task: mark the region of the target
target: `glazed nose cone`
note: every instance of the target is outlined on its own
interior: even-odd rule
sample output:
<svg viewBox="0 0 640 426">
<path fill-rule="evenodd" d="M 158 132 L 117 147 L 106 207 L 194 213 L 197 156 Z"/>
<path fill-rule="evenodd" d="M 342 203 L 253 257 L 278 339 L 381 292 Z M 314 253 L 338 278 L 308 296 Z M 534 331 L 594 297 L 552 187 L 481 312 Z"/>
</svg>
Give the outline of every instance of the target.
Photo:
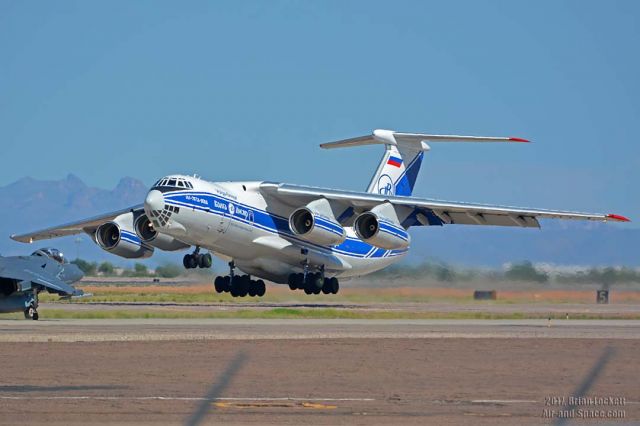
<svg viewBox="0 0 640 426">
<path fill-rule="evenodd" d="M 158 210 L 162 210 L 164 206 L 164 196 L 160 191 L 156 190 L 151 190 L 147 195 L 144 203 L 145 209 L 149 211 Z"/>
</svg>

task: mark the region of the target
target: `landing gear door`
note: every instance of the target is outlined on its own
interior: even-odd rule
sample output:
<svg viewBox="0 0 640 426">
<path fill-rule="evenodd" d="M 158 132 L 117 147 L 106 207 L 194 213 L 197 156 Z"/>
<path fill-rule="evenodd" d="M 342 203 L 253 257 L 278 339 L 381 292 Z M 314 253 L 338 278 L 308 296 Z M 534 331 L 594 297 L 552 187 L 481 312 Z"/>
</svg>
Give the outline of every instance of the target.
<svg viewBox="0 0 640 426">
<path fill-rule="evenodd" d="M 253 210 L 235 202 L 230 201 L 226 203 L 226 213 L 221 219 L 218 228 L 218 232 L 223 233 L 227 232 L 229 225 L 232 220 L 237 222 L 242 227 L 251 230 L 255 219 Z"/>
<path fill-rule="evenodd" d="M 230 224 L 231 218 L 235 213 L 235 205 L 231 202 L 227 202 L 221 203 L 215 207 L 219 207 L 216 210 L 220 212 L 221 214 L 218 218 L 216 227 L 215 232 L 219 234 L 224 234 L 227 230 Z"/>
</svg>

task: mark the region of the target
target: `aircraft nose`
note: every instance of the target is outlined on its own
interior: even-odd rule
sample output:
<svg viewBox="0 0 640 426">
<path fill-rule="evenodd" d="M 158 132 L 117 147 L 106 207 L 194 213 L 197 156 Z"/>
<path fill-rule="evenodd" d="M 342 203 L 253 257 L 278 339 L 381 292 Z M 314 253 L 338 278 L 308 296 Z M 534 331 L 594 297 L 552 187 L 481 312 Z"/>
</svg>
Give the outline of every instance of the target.
<svg viewBox="0 0 640 426">
<path fill-rule="evenodd" d="M 146 209 L 150 211 L 158 210 L 162 210 L 164 206 L 164 196 L 160 191 L 156 190 L 151 190 L 147 195 L 144 204 Z"/>
</svg>

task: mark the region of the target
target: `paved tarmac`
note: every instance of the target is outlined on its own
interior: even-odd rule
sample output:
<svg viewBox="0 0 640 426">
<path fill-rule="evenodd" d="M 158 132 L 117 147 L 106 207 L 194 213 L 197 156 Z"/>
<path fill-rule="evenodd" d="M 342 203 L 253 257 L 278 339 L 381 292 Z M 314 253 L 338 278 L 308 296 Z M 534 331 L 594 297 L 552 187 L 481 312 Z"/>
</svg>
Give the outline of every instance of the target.
<svg viewBox="0 0 640 426">
<path fill-rule="evenodd" d="M 374 424 L 502 425 L 555 423 L 561 411 L 602 416 L 586 424 L 637 424 L 640 420 L 640 369 L 636 366 L 640 347 L 640 321 L 508 320 L 239 320 L 204 319 L 188 320 L 49 320 L 38 321 L 0 320 L 0 425 L 43 424 L 51 425 L 154 424 L 288 424 Z M 601 405 L 569 405 L 570 396 L 597 396 Z M 606 401 L 625 401 L 622 405 L 602 405 Z M 574 419 L 572 425 L 585 421 Z"/>
<path fill-rule="evenodd" d="M 12 320 L 0 321 L 0 342 L 68 342 L 123 341 L 192 340 L 213 340 L 228 339 L 243 340 L 266 339 L 330 339 L 343 338 L 350 339 L 373 338 L 377 339 L 400 338 L 418 339 L 433 338 L 499 338 L 503 339 L 536 338 L 640 339 L 640 320 L 402 320 L 296 319 L 99 319 L 83 320 L 71 319 L 59 320 L 46 318 L 40 321 Z"/>
</svg>

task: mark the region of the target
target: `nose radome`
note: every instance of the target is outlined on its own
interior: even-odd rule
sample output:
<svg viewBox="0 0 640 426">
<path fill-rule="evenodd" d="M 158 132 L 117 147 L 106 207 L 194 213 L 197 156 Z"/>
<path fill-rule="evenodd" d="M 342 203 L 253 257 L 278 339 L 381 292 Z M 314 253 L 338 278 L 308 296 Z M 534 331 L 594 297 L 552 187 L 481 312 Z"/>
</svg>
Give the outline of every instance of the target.
<svg viewBox="0 0 640 426">
<path fill-rule="evenodd" d="M 146 208 L 151 211 L 156 210 L 162 210 L 164 206 L 164 196 L 160 191 L 156 190 L 151 190 L 147 195 L 144 203 Z"/>
</svg>

